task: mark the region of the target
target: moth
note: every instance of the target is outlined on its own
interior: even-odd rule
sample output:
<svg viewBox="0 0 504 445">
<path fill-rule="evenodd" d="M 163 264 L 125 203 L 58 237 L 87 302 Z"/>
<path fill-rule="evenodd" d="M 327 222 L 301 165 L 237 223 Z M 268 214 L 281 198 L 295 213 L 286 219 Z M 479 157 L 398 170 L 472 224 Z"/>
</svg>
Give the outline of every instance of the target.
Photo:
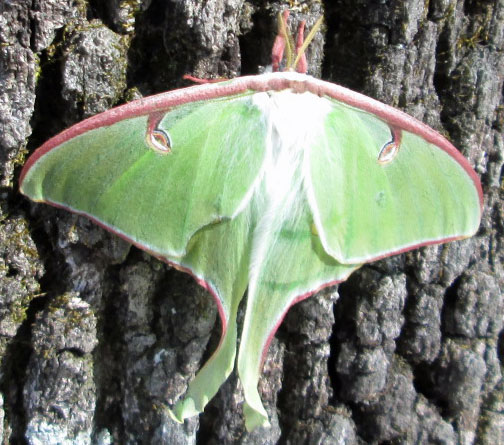
<svg viewBox="0 0 504 445">
<path fill-rule="evenodd" d="M 170 411 L 178 422 L 201 412 L 232 371 L 236 363 L 244 394 L 244 416 L 248 430 L 269 423 L 257 389 L 262 364 L 272 337 L 290 307 L 323 288 L 341 282 L 363 264 L 423 246 L 461 239 L 473 235 L 479 227 L 483 200 L 479 177 L 460 153 L 443 135 L 403 112 L 348 89 L 307 75 L 305 50 L 317 27 L 304 39 L 304 21 L 300 26 L 295 44 L 287 32 L 287 13 L 283 14 L 272 53 L 272 72 L 213 83 L 205 83 L 137 100 L 84 120 L 50 139 L 33 153 L 21 172 L 20 191 L 35 202 L 44 202 L 84 216 L 165 262 L 192 275 L 214 298 L 220 315 L 222 335 L 216 350 L 191 383 L 184 398 Z M 247 303 L 238 356 L 236 360 L 238 305 L 246 293 Z M 279 70 L 286 54 L 285 71 Z"/>
</svg>

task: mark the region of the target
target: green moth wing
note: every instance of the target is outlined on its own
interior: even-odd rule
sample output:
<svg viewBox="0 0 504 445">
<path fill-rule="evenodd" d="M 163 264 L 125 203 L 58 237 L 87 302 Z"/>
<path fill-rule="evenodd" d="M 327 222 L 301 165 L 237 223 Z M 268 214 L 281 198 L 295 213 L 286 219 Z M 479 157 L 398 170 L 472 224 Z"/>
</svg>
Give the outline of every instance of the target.
<svg viewBox="0 0 504 445">
<path fill-rule="evenodd" d="M 249 240 L 248 225 L 240 213 L 251 198 L 261 170 L 265 154 L 264 140 L 266 128 L 256 109 L 250 106 L 250 95 L 242 95 L 222 101 L 189 102 L 171 107 L 169 103 L 179 101 L 176 94 L 164 107 L 166 111 L 145 113 L 135 117 L 130 104 L 125 107 L 126 119 L 114 110 L 104 119 L 92 118 L 49 142 L 34 155 L 35 162 L 22 174 L 21 191 L 36 201 L 44 201 L 89 217 L 104 227 L 182 270 L 190 272 L 216 299 L 222 323 L 222 338 L 218 349 L 190 385 L 186 399 L 174 411 L 178 421 L 201 411 L 233 369 L 236 349 L 236 311 L 247 286 L 247 252 Z M 212 257 L 220 251 L 230 254 L 215 262 Z M 141 101 L 140 114 L 145 111 Z"/>
<path fill-rule="evenodd" d="M 311 207 L 326 250 L 340 262 L 350 264 L 370 261 L 417 246 L 469 236 L 475 233 L 480 221 L 480 191 L 468 174 L 466 165 L 462 165 L 450 154 L 456 150 L 441 140 L 448 151 L 419 135 L 399 127 L 395 127 L 371 114 L 333 100 L 325 124 L 325 134 L 315 141 L 311 151 L 309 194 Z"/>
<path fill-rule="evenodd" d="M 43 161 L 33 165 L 22 182 L 21 190 L 36 201 L 50 200 L 54 204 L 91 216 L 109 229 L 124 235 L 129 239 L 162 256 L 182 256 L 191 236 L 203 226 L 233 216 L 249 199 L 265 153 L 261 138 L 265 131 L 263 122 L 253 115 L 259 113 L 248 105 L 249 97 L 239 97 L 223 102 L 219 101 L 183 104 L 168 112 L 126 118 L 111 125 L 101 126 L 74 137 L 44 153 Z M 159 138 L 167 134 L 170 139 L 163 152 Z M 242 171 L 242 165 L 249 167 Z"/>
</svg>

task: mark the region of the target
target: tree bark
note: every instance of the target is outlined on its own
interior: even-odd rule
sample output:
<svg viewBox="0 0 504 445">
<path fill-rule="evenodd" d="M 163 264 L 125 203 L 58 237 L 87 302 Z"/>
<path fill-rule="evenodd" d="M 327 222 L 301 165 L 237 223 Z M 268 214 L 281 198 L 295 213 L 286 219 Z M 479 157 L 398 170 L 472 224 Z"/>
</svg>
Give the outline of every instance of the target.
<svg viewBox="0 0 504 445">
<path fill-rule="evenodd" d="M 389 0 L 285 1 L 209 0 L 5 0 L 0 3 L 0 436 L 5 444 L 150 444 L 354 444 L 397 443 L 504 444 L 504 387 L 502 372 L 504 355 L 503 142 L 504 0 Z M 479 234 L 467 240 L 422 249 L 364 266 L 342 285 L 324 291 L 292 308 L 271 344 L 259 387 L 273 426 L 246 433 L 242 415 L 243 396 L 235 373 L 231 376 L 202 415 L 178 425 L 159 406 L 176 401 L 218 342 L 220 327 L 211 296 L 186 275 L 137 250 L 83 218 L 47 206 L 31 204 L 17 191 L 19 171 L 28 154 L 55 133 L 82 119 L 129 100 L 186 85 L 181 76 L 187 72 L 199 78 L 230 77 L 255 73 L 269 63 L 278 12 L 290 6 L 292 30 L 304 18 L 310 28 L 321 14 L 326 22 L 308 50 L 309 73 L 346 86 L 402 109 L 446 135 L 470 161 L 481 177 L 486 200 Z"/>
</svg>

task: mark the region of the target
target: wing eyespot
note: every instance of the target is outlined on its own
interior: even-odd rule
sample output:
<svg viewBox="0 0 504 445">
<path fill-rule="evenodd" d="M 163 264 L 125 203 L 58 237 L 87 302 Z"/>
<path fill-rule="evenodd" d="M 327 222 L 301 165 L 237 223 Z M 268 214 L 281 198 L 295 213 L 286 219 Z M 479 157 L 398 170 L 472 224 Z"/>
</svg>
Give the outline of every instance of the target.
<svg viewBox="0 0 504 445">
<path fill-rule="evenodd" d="M 170 136 L 168 132 L 158 127 L 164 116 L 166 112 L 157 112 L 149 115 L 146 134 L 146 141 L 148 146 L 152 149 L 158 153 L 165 155 L 171 153 L 172 146 L 172 141 Z"/>
<path fill-rule="evenodd" d="M 159 129 L 154 129 L 148 136 L 148 140 L 149 146 L 159 153 L 163 154 L 167 154 L 171 152 L 172 144 L 171 139 L 169 135 L 166 131 Z"/>
<path fill-rule="evenodd" d="M 399 145 L 394 142 L 396 141 L 392 141 L 385 144 L 379 153 L 377 161 L 381 164 L 386 164 L 392 161 L 396 156 L 399 150 Z"/>
<path fill-rule="evenodd" d="M 399 151 L 401 139 L 401 131 L 397 129 L 391 128 L 392 140 L 388 142 L 383 146 L 378 155 L 377 162 L 382 165 L 387 164 L 394 160 L 397 155 Z"/>
</svg>

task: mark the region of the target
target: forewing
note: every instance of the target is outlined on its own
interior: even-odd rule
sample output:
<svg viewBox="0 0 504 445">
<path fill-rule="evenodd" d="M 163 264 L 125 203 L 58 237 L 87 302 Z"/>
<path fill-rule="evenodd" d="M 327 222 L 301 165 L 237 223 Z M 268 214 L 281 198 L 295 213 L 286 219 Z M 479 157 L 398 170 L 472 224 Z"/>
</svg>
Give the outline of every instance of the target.
<svg viewBox="0 0 504 445">
<path fill-rule="evenodd" d="M 68 140 L 46 152 L 27 170 L 21 185 L 22 192 L 34 200 L 49 202 L 88 216 L 152 253 L 163 256 L 183 256 L 188 241 L 195 232 L 206 225 L 233 216 L 244 207 L 259 179 L 264 156 L 265 125 L 259 111 L 252 105 L 249 95 L 189 103 L 178 106 L 158 118 L 159 111 L 154 116 L 159 122 L 155 128 L 168 134 L 171 142 L 171 151 L 164 153 L 155 150 L 146 142 L 152 129 L 148 114 L 118 121 L 112 125 L 97 128 Z"/>
<path fill-rule="evenodd" d="M 423 245 L 471 236 L 477 230 L 480 219 L 480 200 L 478 192 L 478 185 L 468 173 L 470 167 L 456 159 L 451 154 L 416 134 L 393 127 L 372 114 L 332 100 L 332 109 L 327 115 L 324 133 L 315 134 L 309 157 L 309 200 L 323 245 L 334 258 L 343 263 L 354 263 L 365 262 Z M 382 155 L 387 148 L 397 143 L 397 152 L 388 159 Z"/>
</svg>

